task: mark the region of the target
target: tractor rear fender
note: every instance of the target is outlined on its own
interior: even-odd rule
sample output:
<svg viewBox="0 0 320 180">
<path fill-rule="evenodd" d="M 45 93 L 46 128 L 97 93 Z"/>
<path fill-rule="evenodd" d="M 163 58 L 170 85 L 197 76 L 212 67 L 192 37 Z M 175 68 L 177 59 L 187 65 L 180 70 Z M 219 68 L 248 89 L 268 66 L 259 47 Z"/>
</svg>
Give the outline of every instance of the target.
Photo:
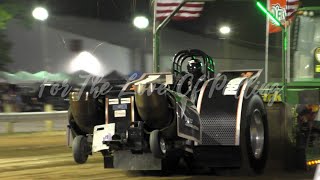
<svg viewBox="0 0 320 180">
<path fill-rule="evenodd" d="M 205 82 L 201 89 L 197 103 L 197 108 L 201 121 L 201 143 L 198 145 L 216 145 L 235 146 L 239 146 L 240 142 L 240 129 L 242 108 L 245 98 L 250 98 L 247 93 L 251 91 L 253 86 L 259 77 L 262 71 L 261 69 L 253 69 L 247 70 L 224 71 L 220 73 L 215 77 Z"/>
</svg>

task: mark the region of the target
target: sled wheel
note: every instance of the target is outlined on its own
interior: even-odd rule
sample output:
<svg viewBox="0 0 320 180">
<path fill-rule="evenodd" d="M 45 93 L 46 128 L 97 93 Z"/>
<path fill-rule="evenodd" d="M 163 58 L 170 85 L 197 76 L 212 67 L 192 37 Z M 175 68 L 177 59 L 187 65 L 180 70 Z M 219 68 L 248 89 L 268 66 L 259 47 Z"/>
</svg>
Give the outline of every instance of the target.
<svg viewBox="0 0 320 180">
<path fill-rule="evenodd" d="M 149 142 L 151 151 L 154 156 L 154 157 L 162 159 L 165 156 L 167 149 L 165 140 L 161 137 L 160 132 L 159 130 L 155 130 L 150 133 Z"/>
<path fill-rule="evenodd" d="M 76 136 L 73 141 L 72 148 L 74 161 L 79 164 L 82 164 L 86 162 L 88 158 L 89 152 L 89 148 L 87 140 L 85 136 L 81 135 L 77 136 Z"/>
<path fill-rule="evenodd" d="M 268 148 L 268 128 L 266 112 L 263 102 L 260 96 L 254 95 L 249 99 L 245 100 L 243 107 L 242 115 L 241 119 L 240 136 L 241 160 L 241 173 L 245 173 L 246 175 L 261 174 L 263 171 L 266 164 Z"/>
</svg>

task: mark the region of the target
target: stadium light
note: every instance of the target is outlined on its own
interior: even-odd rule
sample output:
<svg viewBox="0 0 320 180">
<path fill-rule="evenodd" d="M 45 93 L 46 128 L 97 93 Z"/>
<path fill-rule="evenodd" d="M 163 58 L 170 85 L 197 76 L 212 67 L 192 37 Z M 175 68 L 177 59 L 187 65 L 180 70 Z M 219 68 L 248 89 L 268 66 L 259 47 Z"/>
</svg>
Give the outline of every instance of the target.
<svg viewBox="0 0 320 180">
<path fill-rule="evenodd" d="M 228 26 L 222 26 L 222 28 L 221 26 L 219 30 L 221 34 L 226 35 L 230 33 L 231 31 L 230 27 Z"/>
<path fill-rule="evenodd" d="M 256 4 L 257 5 L 262 12 L 263 12 L 273 21 L 276 26 L 281 26 L 281 22 L 270 13 L 258 0 Z"/>
<path fill-rule="evenodd" d="M 149 23 L 149 20 L 144 16 L 138 16 L 134 18 L 133 22 L 134 26 L 140 29 L 144 29 L 148 27 Z"/>
<path fill-rule="evenodd" d="M 42 21 L 44 21 L 48 18 L 49 14 L 47 10 L 48 9 L 46 9 L 42 7 L 37 7 L 33 10 L 32 14 L 35 19 Z"/>
</svg>

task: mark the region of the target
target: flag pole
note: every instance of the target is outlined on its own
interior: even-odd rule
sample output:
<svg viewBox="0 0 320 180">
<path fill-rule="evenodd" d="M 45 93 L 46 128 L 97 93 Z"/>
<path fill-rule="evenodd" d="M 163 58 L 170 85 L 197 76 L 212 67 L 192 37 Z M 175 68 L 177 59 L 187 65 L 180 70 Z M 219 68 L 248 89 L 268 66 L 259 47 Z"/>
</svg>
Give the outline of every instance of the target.
<svg viewBox="0 0 320 180">
<path fill-rule="evenodd" d="M 283 29 L 282 27 L 282 74 L 283 90 L 283 102 L 286 102 L 286 95 L 287 79 L 287 51 L 288 45 L 287 41 L 288 39 L 287 32 L 287 28 L 286 25 Z"/>
<path fill-rule="evenodd" d="M 269 82 L 268 81 L 268 76 L 269 72 L 268 74 L 269 68 L 269 18 L 270 17 L 266 16 L 266 34 L 265 49 L 265 83 Z M 270 6 L 270 0 L 267 0 L 267 8 L 271 7 Z"/>
<path fill-rule="evenodd" d="M 171 19 L 180 9 L 186 2 L 191 1 L 197 1 L 195 0 L 184 0 L 171 12 L 169 16 L 164 19 L 158 26 L 157 23 L 156 19 L 157 7 L 157 0 L 155 0 L 154 9 L 154 15 L 153 34 L 153 72 L 155 73 L 159 72 L 160 68 L 159 60 L 160 58 L 159 50 L 160 48 L 160 31 L 168 24 Z"/>
<path fill-rule="evenodd" d="M 158 27 L 156 15 L 157 9 L 157 0 L 154 0 L 153 3 L 154 3 L 153 6 L 154 10 L 153 8 L 153 72 L 159 72 L 159 40 L 159 36 L 157 32 L 157 25 Z"/>
</svg>

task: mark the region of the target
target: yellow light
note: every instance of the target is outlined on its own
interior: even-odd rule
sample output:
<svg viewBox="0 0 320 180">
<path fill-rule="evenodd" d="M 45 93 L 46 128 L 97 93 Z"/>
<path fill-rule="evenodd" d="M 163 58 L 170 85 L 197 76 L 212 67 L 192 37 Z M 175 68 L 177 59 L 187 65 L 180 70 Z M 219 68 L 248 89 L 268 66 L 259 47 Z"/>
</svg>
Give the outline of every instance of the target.
<svg viewBox="0 0 320 180">
<path fill-rule="evenodd" d="M 310 160 L 312 161 L 307 161 L 306 164 L 310 166 L 313 165 L 315 165 L 320 164 L 320 160 Z"/>
</svg>

